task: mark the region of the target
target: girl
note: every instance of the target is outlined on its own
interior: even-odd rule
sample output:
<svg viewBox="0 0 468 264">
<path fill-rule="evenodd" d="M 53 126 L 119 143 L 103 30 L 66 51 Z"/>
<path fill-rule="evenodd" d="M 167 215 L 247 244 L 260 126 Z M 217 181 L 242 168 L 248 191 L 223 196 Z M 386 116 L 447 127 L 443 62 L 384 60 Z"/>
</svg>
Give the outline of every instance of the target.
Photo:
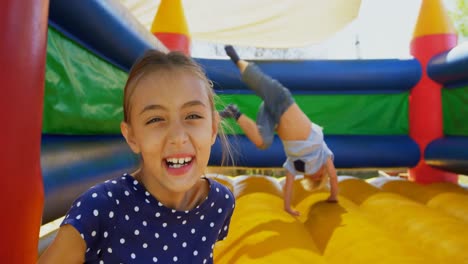
<svg viewBox="0 0 468 264">
<path fill-rule="evenodd" d="M 333 162 L 333 154 L 329 149 L 324 141 L 321 127 L 311 122 L 294 101 L 288 89 L 275 80 L 267 76 L 254 64 L 240 59 L 233 47 L 229 45 L 225 47 L 226 53 L 240 70 L 243 80 L 263 101 L 257 114 L 257 123 L 242 113 L 235 105 L 230 105 L 220 112 L 221 117 L 227 117 L 234 118 L 247 136 L 258 148 L 264 149 L 269 147 L 272 142 L 276 131 L 283 144 L 287 159 L 283 166 L 286 170 L 286 181 L 284 189 L 284 210 L 297 217 L 299 212 L 291 208 L 291 201 L 294 179 L 295 175 L 304 175 L 304 187 L 309 190 L 314 188 L 323 186 L 328 174 L 330 186 L 330 195 L 327 201 L 336 203 L 338 190 L 336 171 Z"/>
<path fill-rule="evenodd" d="M 136 171 L 105 182 L 91 188 L 75 201 L 65 218 L 54 241 L 41 257 L 38 263 L 213 263 L 213 249 L 215 242 L 226 237 L 234 205 L 234 195 L 224 186 L 209 178 L 203 177 L 218 130 L 219 117 L 214 104 L 214 93 L 209 81 L 199 66 L 181 53 L 173 52 L 166 54 L 156 51 L 148 51 L 132 66 L 124 91 L 124 119 L 121 125 L 121 131 L 132 151 L 141 156 L 141 167 Z"/>
</svg>

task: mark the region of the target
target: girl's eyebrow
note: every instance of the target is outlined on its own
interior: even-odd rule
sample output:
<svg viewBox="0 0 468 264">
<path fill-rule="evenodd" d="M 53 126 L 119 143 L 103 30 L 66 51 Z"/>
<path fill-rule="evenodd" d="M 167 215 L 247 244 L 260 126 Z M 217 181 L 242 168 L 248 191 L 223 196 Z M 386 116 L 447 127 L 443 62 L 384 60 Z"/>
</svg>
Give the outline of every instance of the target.
<svg viewBox="0 0 468 264">
<path fill-rule="evenodd" d="M 152 104 L 144 107 L 144 108 L 140 113 L 140 115 L 147 111 L 154 110 L 160 110 L 167 111 L 169 110 L 165 107 L 161 105 L 157 104 Z M 182 105 L 182 108 L 186 108 L 194 106 L 199 106 L 206 107 L 206 106 L 202 101 L 198 100 L 193 100 L 188 102 L 187 102 Z"/>
</svg>

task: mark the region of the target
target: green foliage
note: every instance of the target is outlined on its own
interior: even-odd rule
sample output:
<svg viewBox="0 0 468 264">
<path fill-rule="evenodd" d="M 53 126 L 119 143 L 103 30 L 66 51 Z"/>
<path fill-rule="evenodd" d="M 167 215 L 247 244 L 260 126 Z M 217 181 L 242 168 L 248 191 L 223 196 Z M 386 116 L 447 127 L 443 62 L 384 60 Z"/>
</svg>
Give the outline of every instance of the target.
<svg viewBox="0 0 468 264">
<path fill-rule="evenodd" d="M 468 38 L 468 0 L 454 0 L 455 2 L 455 6 L 454 10 L 449 12 L 449 14 L 454 23 L 454 25 L 460 37 Z"/>
</svg>

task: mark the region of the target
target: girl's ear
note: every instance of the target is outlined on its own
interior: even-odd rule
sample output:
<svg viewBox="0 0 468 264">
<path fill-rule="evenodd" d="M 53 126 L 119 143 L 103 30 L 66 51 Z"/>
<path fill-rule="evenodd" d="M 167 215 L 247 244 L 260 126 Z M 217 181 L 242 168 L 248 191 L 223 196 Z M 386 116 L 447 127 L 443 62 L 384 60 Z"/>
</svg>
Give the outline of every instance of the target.
<svg viewBox="0 0 468 264">
<path fill-rule="evenodd" d="M 214 114 L 212 128 L 212 146 L 215 143 L 218 132 L 219 127 L 220 123 L 220 117 L 218 112 L 216 111 L 214 111 Z"/>
<path fill-rule="evenodd" d="M 123 135 L 126 140 L 127 143 L 132 150 L 135 154 L 139 154 L 140 152 L 140 150 L 138 144 L 136 143 L 133 131 L 130 125 L 123 121 L 122 121 L 120 125 L 122 135 Z"/>
</svg>

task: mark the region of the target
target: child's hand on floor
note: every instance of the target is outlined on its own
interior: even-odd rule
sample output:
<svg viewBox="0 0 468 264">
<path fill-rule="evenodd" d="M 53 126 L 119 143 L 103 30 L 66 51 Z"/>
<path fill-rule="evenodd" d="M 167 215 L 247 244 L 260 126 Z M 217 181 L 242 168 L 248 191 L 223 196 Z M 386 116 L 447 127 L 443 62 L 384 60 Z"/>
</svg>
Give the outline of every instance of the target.
<svg viewBox="0 0 468 264">
<path fill-rule="evenodd" d="M 326 201 L 330 203 L 337 203 L 338 201 L 337 197 L 333 195 L 330 195 L 327 199 Z"/>
<path fill-rule="evenodd" d="M 300 216 L 300 212 L 293 209 L 289 207 L 285 207 L 284 210 L 293 216 Z"/>
</svg>

